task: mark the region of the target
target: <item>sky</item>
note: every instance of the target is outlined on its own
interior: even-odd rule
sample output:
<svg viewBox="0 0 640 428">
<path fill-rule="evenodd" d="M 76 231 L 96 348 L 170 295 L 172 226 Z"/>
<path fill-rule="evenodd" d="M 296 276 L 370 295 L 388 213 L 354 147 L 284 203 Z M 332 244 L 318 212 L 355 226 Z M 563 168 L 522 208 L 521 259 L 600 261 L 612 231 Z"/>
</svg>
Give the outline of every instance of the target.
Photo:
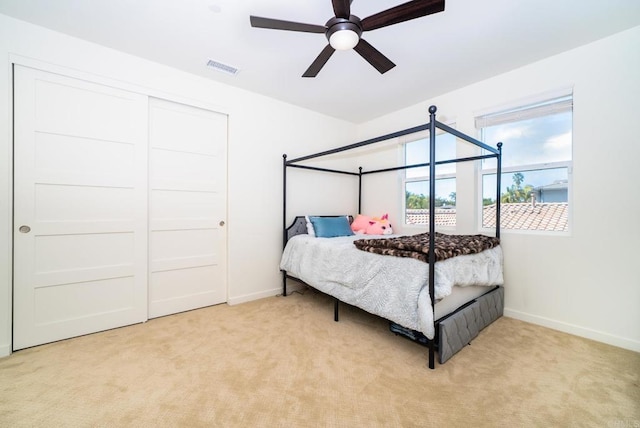
<svg viewBox="0 0 640 428">
<path fill-rule="evenodd" d="M 568 180 L 569 171 L 568 166 L 553 164 L 559 162 L 570 162 L 572 158 L 572 111 L 566 111 L 561 113 L 492 126 L 483 129 L 481 140 L 494 147 L 499 142 L 503 143 L 502 170 L 520 166 L 524 166 L 521 170 L 525 178 L 523 185 L 541 186 Z M 406 144 L 406 164 L 425 163 L 429 161 L 428 138 Z M 437 147 L 436 160 L 452 159 L 456 157 L 456 137 L 447 133 L 437 135 Z M 448 198 L 450 193 L 455 192 L 455 179 L 437 179 L 436 184 L 436 197 Z M 483 175 L 483 197 L 495 199 L 495 174 Z M 414 193 L 428 195 L 428 181 L 408 182 L 406 190 Z M 407 179 L 428 176 L 428 167 L 407 170 Z M 502 192 L 506 192 L 506 187 L 513 185 L 513 172 L 505 172 L 503 176 L 501 186 Z M 455 164 L 448 164 L 437 168 L 436 174 L 455 174 Z M 495 169 L 495 159 L 483 160 L 483 169 Z"/>
<path fill-rule="evenodd" d="M 541 117 L 488 127 L 483 129 L 482 140 L 493 146 L 499 142 L 503 142 L 503 168 L 518 165 L 529 165 L 553 162 L 570 161 L 572 157 L 571 149 L 572 145 L 572 112 L 570 111 L 550 116 Z M 484 162 L 484 168 L 495 168 L 495 161 L 488 160 Z"/>
<path fill-rule="evenodd" d="M 482 137 L 483 141 L 493 144 L 499 142 L 503 142 L 503 169 L 523 165 L 543 167 L 556 162 L 570 162 L 572 158 L 572 111 L 568 111 L 549 116 L 540 117 L 484 128 Z M 560 180 L 567 181 L 569 172 L 567 167 L 534 170 L 526 167 L 522 171 L 524 178 L 524 185 L 530 185 L 536 187 L 547 185 Z M 483 197 L 490 197 L 495 200 L 495 174 L 483 177 Z M 513 185 L 513 173 L 504 173 L 501 185 L 502 192 L 506 191 L 506 187 Z M 495 168 L 495 160 L 491 159 L 483 162 L 483 168 Z"/>
</svg>

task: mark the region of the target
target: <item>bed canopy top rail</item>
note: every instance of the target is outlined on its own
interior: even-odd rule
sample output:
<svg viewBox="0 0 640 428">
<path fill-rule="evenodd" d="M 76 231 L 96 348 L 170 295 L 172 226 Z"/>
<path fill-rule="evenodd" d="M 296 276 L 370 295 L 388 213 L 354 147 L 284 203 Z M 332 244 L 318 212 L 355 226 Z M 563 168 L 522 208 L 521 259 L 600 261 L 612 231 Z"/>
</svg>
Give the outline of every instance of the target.
<svg viewBox="0 0 640 428">
<path fill-rule="evenodd" d="M 363 141 L 329 150 L 305 156 L 297 158 L 287 161 L 287 166 L 294 166 L 291 164 L 298 162 L 346 151 L 365 146 L 401 136 L 429 129 L 429 123 L 411 128 Z"/>
<path fill-rule="evenodd" d="M 337 170 L 325 168 L 309 166 L 304 165 L 290 164 L 291 165 L 286 165 L 286 166 L 294 168 L 304 169 L 317 171 L 334 173 L 358 176 L 361 174 L 354 172 Z M 285 161 L 286 163 L 286 155 L 283 155 Z"/>
<path fill-rule="evenodd" d="M 373 174 L 375 173 L 386 172 L 430 166 L 429 162 L 426 163 L 416 164 L 394 167 L 368 171 L 361 172 L 362 175 Z M 445 160 L 435 162 L 435 166 L 440 165 L 452 163 L 456 163 L 468 161 L 483 160 L 483 159 L 496 158 L 496 155 L 490 154 L 491 155 L 486 155 L 470 157 Z"/>
<path fill-rule="evenodd" d="M 454 128 L 437 121 L 436 121 L 436 127 L 456 136 L 457 137 L 463 140 L 473 144 L 495 155 L 499 155 L 499 149 L 494 148 L 482 142 L 467 135 L 462 133 Z"/>
<path fill-rule="evenodd" d="M 448 163 L 469 161 L 486 158 L 497 157 L 499 154 L 499 149 L 494 148 L 453 128 L 434 119 L 428 123 L 359 142 L 305 156 L 287 160 L 284 154 L 286 166 L 313 169 L 313 167 L 298 165 L 296 163 L 308 160 L 346 151 L 406 135 L 426 130 L 431 130 L 431 122 L 435 123 L 435 128 L 440 129 L 491 153 L 482 157 L 477 157 L 454 159 L 447 161 L 439 161 L 442 163 Z M 403 169 L 415 167 L 416 166 L 403 166 L 396 169 Z M 317 169 L 329 172 L 339 172 L 319 168 Z M 369 173 L 388 171 L 386 170 L 370 171 Z M 435 106 L 431 106 L 430 109 L 435 108 Z M 418 166 L 426 166 L 427 164 Z"/>
</svg>

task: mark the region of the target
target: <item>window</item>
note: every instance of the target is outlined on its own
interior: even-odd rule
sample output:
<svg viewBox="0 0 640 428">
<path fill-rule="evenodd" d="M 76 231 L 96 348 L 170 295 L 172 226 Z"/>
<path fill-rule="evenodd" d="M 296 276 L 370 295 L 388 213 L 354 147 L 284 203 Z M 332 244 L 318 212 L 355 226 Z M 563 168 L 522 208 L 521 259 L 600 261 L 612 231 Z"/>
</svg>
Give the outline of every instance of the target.
<svg viewBox="0 0 640 428">
<path fill-rule="evenodd" d="M 403 184 L 405 196 L 405 225 L 427 225 L 429 221 L 429 166 L 404 169 L 404 177 Z M 456 170 L 455 163 L 436 166 L 436 190 L 435 201 L 436 211 L 435 215 L 436 225 L 453 227 L 456 223 L 456 180 L 455 176 Z M 412 136 L 414 140 L 404 143 L 404 159 L 405 165 L 418 165 L 428 163 L 430 154 L 428 133 L 421 132 Z M 455 159 L 456 155 L 456 137 L 446 133 L 438 133 L 436 137 L 436 161 Z"/>
<path fill-rule="evenodd" d="M 503 142 L 502 173 L 500 194 L 501 204 L 501 228 L 505 229 L 565 232 L 569 230 L 569 197 L 571 182 L 572 152 L 572 96 L 568 95 L 499 113 L 476 118 L 476 127 L 481 130 L 481 140 L 493 146 L 499 142 Z M 496 159 L 484 160 L 481 168 L 482 204 L 482 227 L 495 227 L 496 169 Z"/>
</svg>

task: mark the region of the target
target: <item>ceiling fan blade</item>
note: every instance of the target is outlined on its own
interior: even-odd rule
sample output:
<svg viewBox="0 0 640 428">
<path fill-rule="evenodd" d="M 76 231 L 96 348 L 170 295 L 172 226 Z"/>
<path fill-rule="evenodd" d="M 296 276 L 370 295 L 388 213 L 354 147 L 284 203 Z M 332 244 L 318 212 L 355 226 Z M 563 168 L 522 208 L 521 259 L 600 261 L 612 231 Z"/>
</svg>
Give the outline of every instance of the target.
<svg viewBox="0 0 640 428">
<path fill-rule="evenodd" d="M 341 18 L 348 19 L 350 15 L 350 0 L 332 0 L 333 9 L 336 17 Z"/>
<path fill-rule="evenodd" d="M 444 11 L 445 7 L 445 0 L 413 0 L 408 2 L 362 19 L 361 23 L 364 32 L 403 22 L 428 15 Z"/>
<path fill-rule="evenodd" d="M 353 49 L 364 58 L 368 62 L 382 74 L 383 74 L 393 68 L 395 64 L 371 45 L 363 39 L 360 39 L 359 43 Z"/>
<path fill-rule="evenodd" d="M 321 25 L 308 24 L 260 17 L 254 16 L 250 16 L 251 27 L 261 28 L 292 31 L 316 33 L 325 33 L 327 29 L 325 26 Z"/>
<path fill-rule="evenodd" d="M 301 77 L 315 77 L 323 67 L 335 51 L 335 50 L 331 45 L 327 45 Z"/>
</svg>

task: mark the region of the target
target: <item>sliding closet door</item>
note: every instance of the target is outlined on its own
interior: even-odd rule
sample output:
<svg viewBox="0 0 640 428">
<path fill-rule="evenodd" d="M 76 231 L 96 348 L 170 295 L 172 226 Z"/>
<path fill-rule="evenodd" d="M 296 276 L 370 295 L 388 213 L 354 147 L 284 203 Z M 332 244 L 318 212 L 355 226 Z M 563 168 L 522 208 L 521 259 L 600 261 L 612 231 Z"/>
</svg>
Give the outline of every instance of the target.
<svg viewBox="0 0 640 428">
<path fill-rule="evenodd" d="M 108 87 L 16 65 L 14 85 L 14 291 L 13 350 L 134 323 L 145 321 L 147 313 L 147 142 L 148 105 L 146 97 Z"/>
<path fill-rule="evenodd" d="M 149 314 L 150 318 L 225 302 L 227 297 L 226 272 L 226 178 L 227 116 L 207 110 L 156 99 L 150 99 L 149 107 L 150 173 L 150 257 Z"/>
</svg>

